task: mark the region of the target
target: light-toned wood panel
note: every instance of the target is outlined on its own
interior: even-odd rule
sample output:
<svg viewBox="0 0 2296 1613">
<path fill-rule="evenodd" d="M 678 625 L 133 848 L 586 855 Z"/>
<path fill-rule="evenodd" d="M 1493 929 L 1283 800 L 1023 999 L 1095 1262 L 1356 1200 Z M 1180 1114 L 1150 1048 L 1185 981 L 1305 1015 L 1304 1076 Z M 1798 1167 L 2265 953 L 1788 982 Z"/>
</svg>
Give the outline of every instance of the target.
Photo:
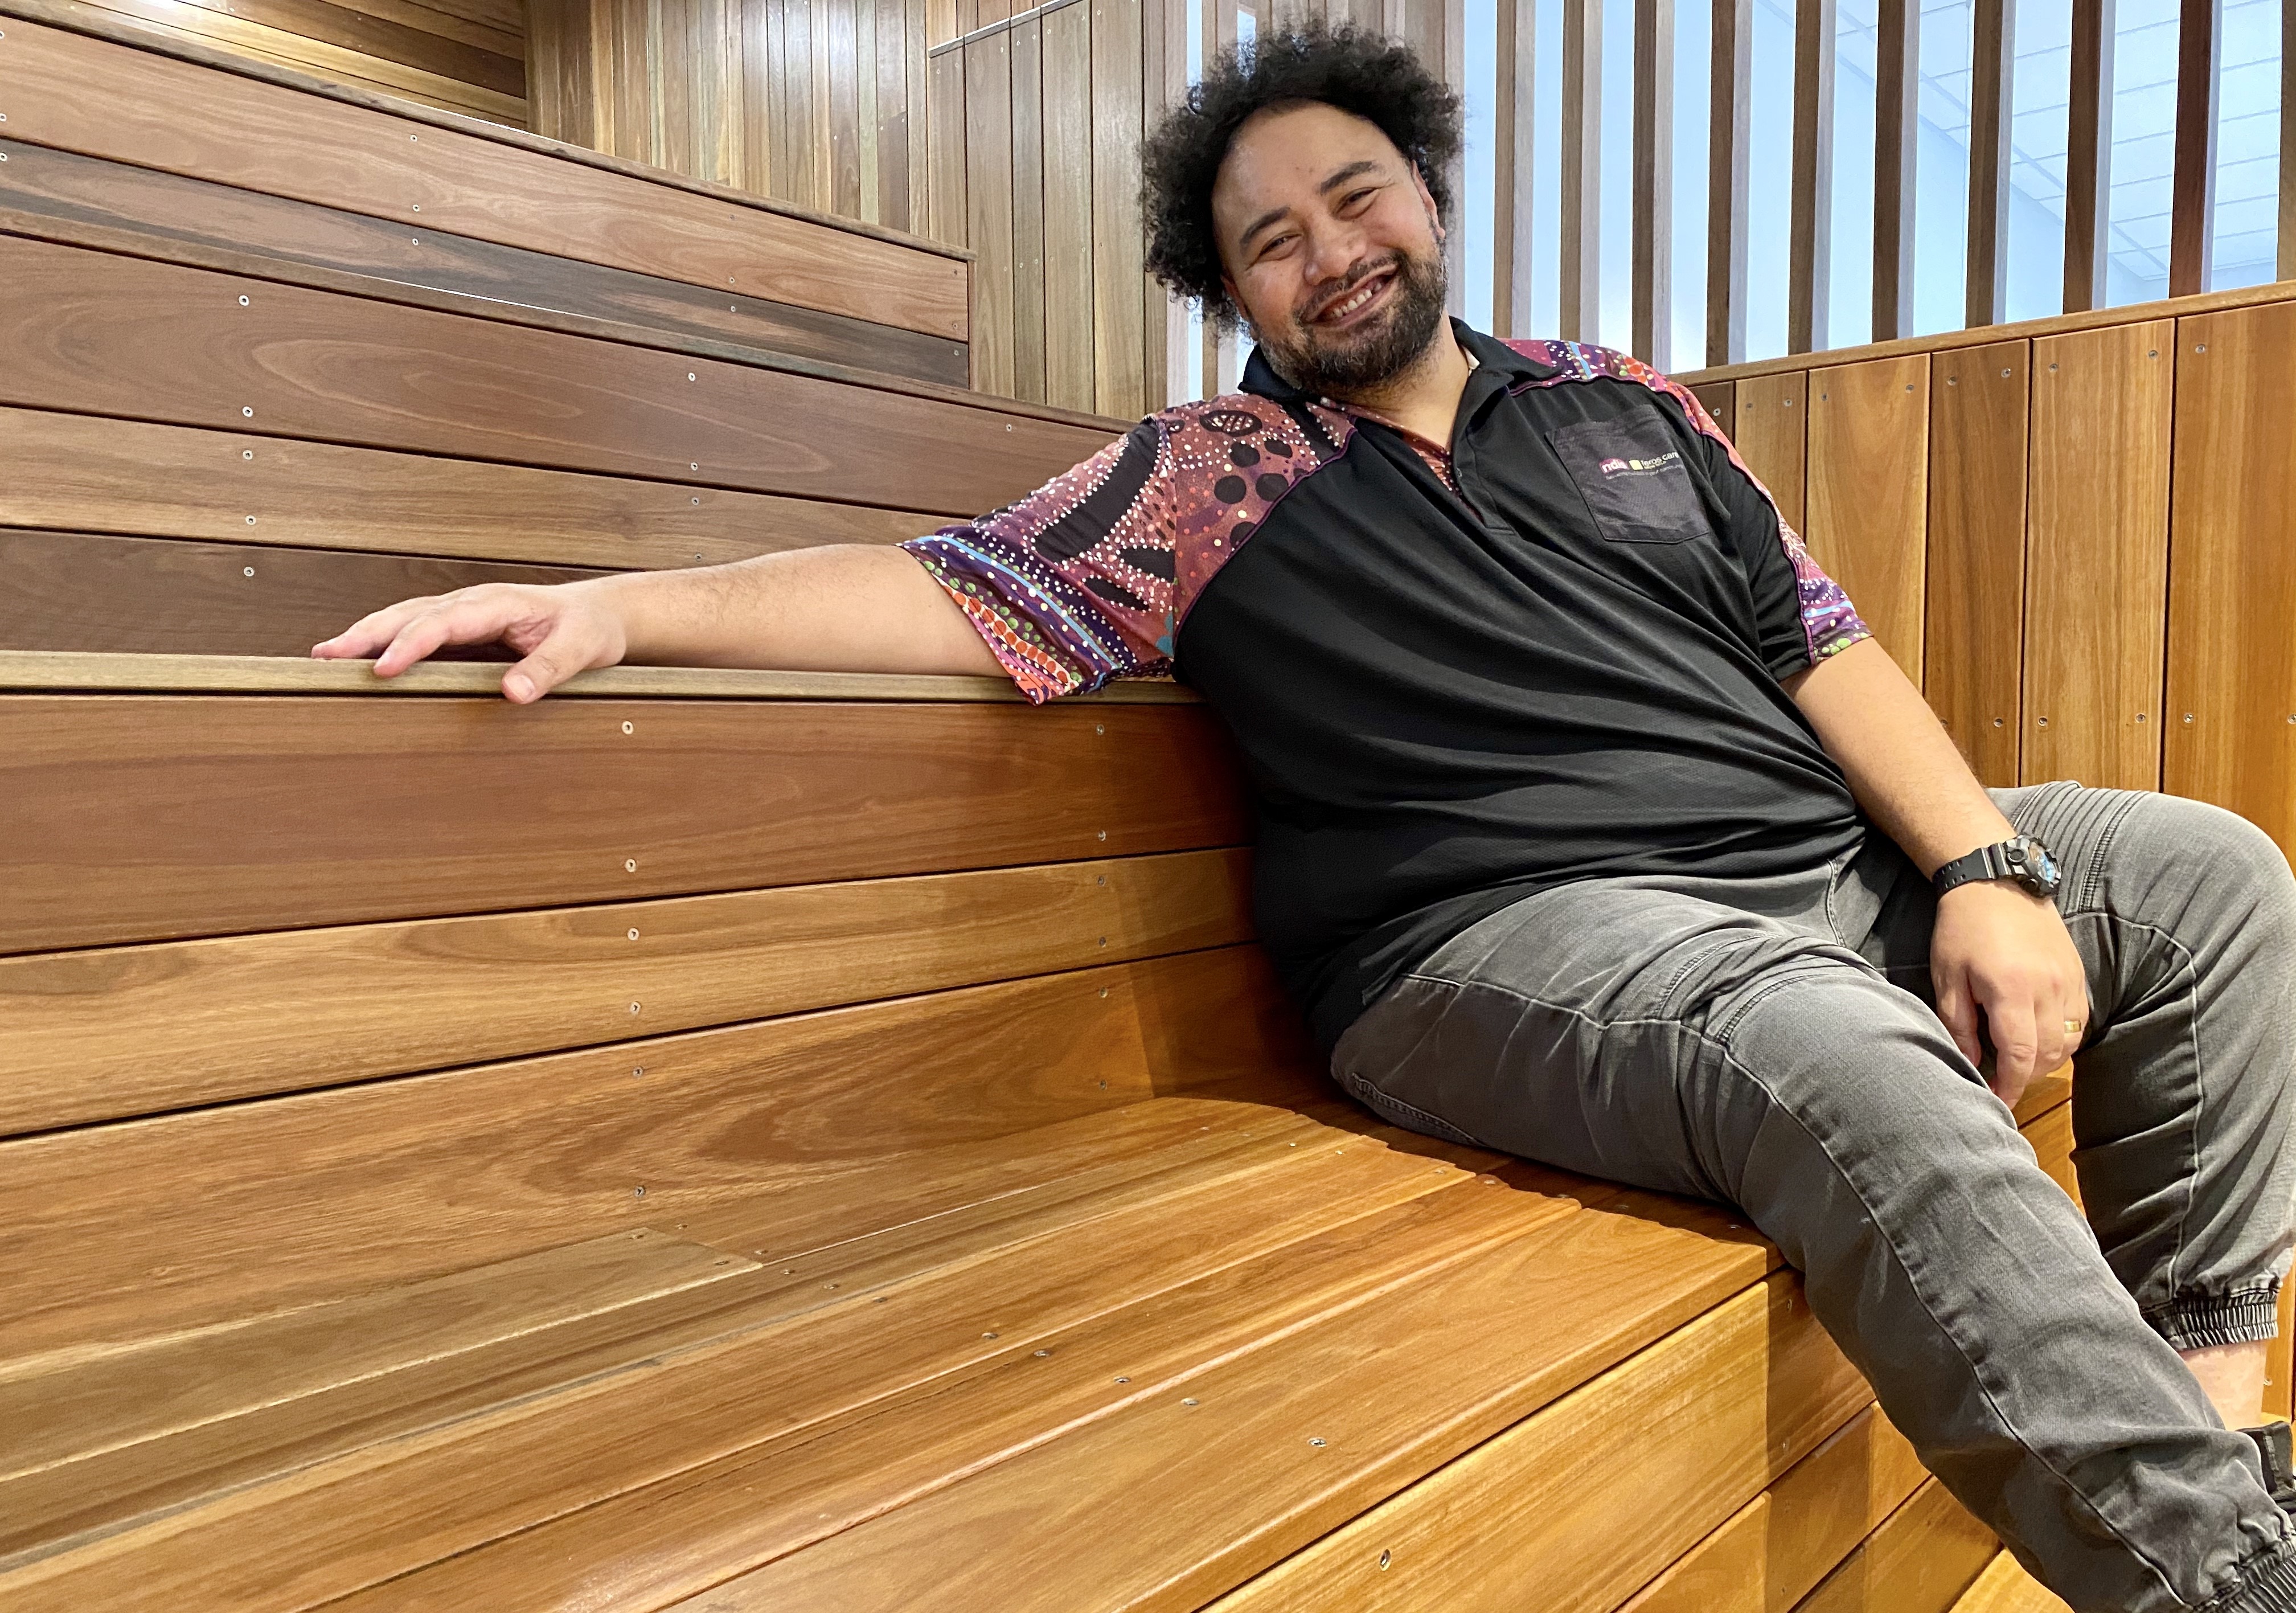
<svg viewBox="0 0 2296 1613">
<path fill-rule="evenodd" d="M 0 952 L 678 894 L 1244 844 L 1250 832 L 1217 723 L 1202 707 L 1036 708 L 580 701 L 515 707 L 503 701 L 18 695 L 0 701 L 0 844 L 20 849 L 0 926 Z"/>
<path fill-rule="evenodd" d="M 1234 1586 L 1759 1279 L 1770 1263 L 1767 1246 L 1735 1243 L 1714 1212 L 1655 1202 L 1587 1207 L 1450 1270 L 1379 1296 L 1324 1325 L 1300 1330 L 972 1476 L 677 1605 L 726 1613 L 804 1606 L 878 1609 L 1105 1605 L 1186 1609 Z"/>
<path fill-rule="evenodd" d="M 1184 1382 L 1204 1365 L 1332 1316 L 1400 1281 L 1419 1280 L 1567 1211 L 1567 1201 L 1464 1184 L 1374 1213 L 1062 1331 L 996 1345 L 1004 1352 L 801 1439 L 774 1439 L 652 1491 L 638 1491 L 439 1564 L 346 1602 L 340 1613 L 437 1613 L 526 1598 L 540 1602 L 586 1594 L 629 1606 L 660 1606 L 882 1510 L 890 1498 L 915 1494 L 1042 1439 L 1048 1431 L 1084 1423 Z"/>
<path fill-rule="evenodd" d="M 1144 9 L 1140 0 L 1085 0 L 1090 5 L 1093 103 L 1091 244 L 1093 293 L 1092 310 L 1095 406 L 1102 413 L 1128 419 L 1144 413 L 1144 334 L 1133 292 L 1144 272 L 1144 223 L 1138 199 L 1139 149 L 1144 114 L 1143 53 Z M 1081 150 L 1067 160 L 1081 162 Z"/>
<path fill-rule="evenodd" d="M 2046 1111 L 2020 1127 L 2022 1135 L 2034 1150 L 2041 1169 L 2079 1205 L 2080 1201 L 2078 1180 L 2071 1158 L 2073 1145 L 2072 1107 L 2069 1101 Z"/>
<path fill-rule="evenodd" d="M 1256 951 L 1238 948 L 583 1051 L 9 1141 L 0 1186 L 12 1231 L 11 1304 L 0 1323 L 0 1354 L 12 1356 L 100 1340 L 146 1337 L 419 1279 L 641 1224 L 748 1252 L 811 1247 L 941 1212 L 1034 1181 L 1060 1137 L 1029 1144 L 1020 1136 L 1163 1096 L 1235 1090 L 1329 1100 L 1302 1034 Z M 1083 1132 L 1072 1145 L 1100 1159 L 1115 1146 L 1105 1126 Z M 1189 1132 L 1209 1115 L 1147 1115 L 1142 1126 Z"/>
<path fill-rule="evenodd" d="M 1621 1613 L 1778 1613 L 1805 1595 L 1915 1492 L 1926 1477 L 1910 1445 L 1876 1407 L 1867 1407 L 1627 1603 Z"/>
<path fill-rule="evenodd" d="M 2268 1416 L 2288 1420 L 2292 1413 L 2292 1354 L 2296 1354 L 2296 1287 L 2284 1284 L 2279 1293 L 2276 1309 L 2277 1334 L 2267 1346 L 2267 1369 L 2263 1406 Z"/>
<path fill-rule="evenodd" d="M 1049 160 L 1044 169 L 1045 282 L 1044 327 L 1048 401 L 1057 406 L 1087 410 L 1095 407 L 1094 189 L 1092 167 L 1082 157 L 1091 147 L 1095 95 L 1092 72 L 1091 7 L 1074 3 L 1043 18 L 1044 143 Z"/>
<path fill-rule="evenodd" d="M 379 1376 L 408 1365 L 473 1351 L 509 1337 L 758 1270 L 749 1258 L 640 1228 L 375 1294 L 324 1303 L 275 1316 L 247 1318 L 121 1349 L 49 1355 L 35 1362 L 0 1362 L 0 1411 L 11 1431 L 0 1479 L 13 1478 Z"/>
<path fill-rule="evenodd" d="M 1808 379 L 1808 523 L 1803 533 L 1813 557 L 1845 590 L 1862 618 L 1916 686 L 1923 682 L 1930 360 L 1926 356 L 1813 369 Z"/>
<path fill-rule="evenodd" d="M 0 312 L 0 403 L 240 431 L 841 500 L 865 488 L 874 503 L 968 514 L 1004 503 L 1104 445 L 1104 430 L 1018 416 L 946 396 L 895 391 L 644 346 L 0 235 L 0 269 L 15 292 Z"/>
<path fill-rule="evenodd" d="M 1981 784 L 2006 787 L 2019 783 L 2020 695 L 2024 614 L 2030 344 L 2021 341 L 1940 354 L 1932 361 L 1927 541 L 1925 695 Z"/>
<path fill-rule="evenodd" d="M 754 1328 L 458 1417 L 332 1461 L 304 1461 L 266 1481 L 240 1482 L 209 1504 L 147 1509 L 136 1522 L 50 1552 L 0 1582 L 21 1613 L 70 1608 L 166 1609 L 195 1595 L 216 1606 L 305 1605 L 373 1584 L 545 1518 L 680 1473 L 827 1419 L 1146 1296 L 1220 1271 L 1391 1204 L 1442 1190 L 1488 1192 L 1461 1170 L 1358 1141 L 1287 1152 L 1259 1171 L 1214 1181 L 1090 1219 L 1088 1236 L 1036 1238 L 938 1267 L 879 1290 L 808 1306 L 783 1323 Z"/>
<path fill-rule="evenodd" d="M 2208 800 L 2238 811 L 2272 834 L 2284 851 L 2296 846 L 2296 547 L 2288 539 L 2296 517 L 2296 453 L 2291 453 L 2282 394 L 2296 348 L 2296 304 L 2178 320 L 2169 603 L 2168 732 L 2163 781 L 2169 792 Z"/>
<path fill-rule="evenodd" d="M 1047 397 L 1046 376 L 1046 189 L 1048 168 L 1067 160 L 1062 153 L 1048 151 L 1044 123 L 1043 27 L 1037 20 L 1017 23 L 1008 31 L 1012 68 L 1013 232 L 1011 264 L 1013 281 L 1014 397 L 1042 403 Z"/>
<path fill-rule="evenodd" d="M 2173 326 L 2165 321 L 2043 339 L 2034 344 L 2031 498 L 2028 555 L 2021 783 L 2073 778 L 2093 786 L 2154 790 L 2161 783 L 2162 684 L 2168 608 Z"/>
<path fill-rule="evenodd" d="M 931 129 L 929 150 L 929 233 L 940 241 L 961 246 L 967 238 L 969 202 L 965 162 L 967 113 L 964 51 L 957 49 L 928 59 L 929 85 L 926 102 Z"/>
<path fill-rule="evenodd" d="M 1926 1482 L 1813 1592 L 1796 1606 L 1795 1613 L 1946 1613 L 1972 1584 L 1999 1548 L 1995 1537 L 1933 1478 Z"/>
<path fill-rule="evenodd" d="M 418 0 L 354 0 L 358 12 L 514 60 L 526 60 L 525 20 L 523 6 L 493 7 L 493 20 L 460 15 L 447 7 L 422 4 Z"/>
<path fill-rule="evenodd" d="M 128 535 L 609 568 L 674 568 L 827 543 L 898 543 L 942 526 L 948 516 L 665 483 L 26 409 L 0 407 L 0 440 L 12 471 L 0 483 L 0 527 L 70 527 Z"/>
<path fill-rule="evenodd" d="M 1249 940 L 1249 865 L 1242 852 L 1211 852 L 439 920 L 0 959 L 0 1132 L 21 1132 L 644 1036 Z"/>
<path fill-rule="evenodd" d="M 1508 1605 L 1533 1584 L 1550 1613 L 1604 1613 L 1839 1427 L 1871 1393 L 1809 1313 L 1796 1279 L 1783 1272 L 1673 1332 L 1607 1373 L 1306 1549 L 1216 1604 L 1218 1613 L 1269 1613 L 1368 1606 L 1401 1609 Z M 1663 1490 L 1669 1502 L 1654 1511 L 1634 1502 Z M 1636 1518 L 1632 1530 L 1615 1527 L 1622 1515 Z"/>
<path fill-rule="evenodd" d="M 331 0 L 178 0 L 160 15 L 170 16 L 193 31 L 202 31 L 202 20 L 184 16 L 185 11 L 203 10 L 335 47 L 347 53 L 414 69 L 456 84 L 481 86 L 516 102 L 526 97 L 523 43 L 521 39 L 445 17 L 412 4 L 337 4 Z M 440 28 L 486 34 L 494 41 L 492 46 L 468 45 Z M 432 19 L 435 26 L 409 26 L 402 19 L 411 15 Z M 116 9 L 113 0 L 94 0 L 103 9 Z M 220 40 L 233 37 L 223 31 L 213 36 Z"/>
<path fill-rule="evenodd" d="M 2027 1575 L 2006 1551 L 1997 1555 L 1961 1598 L 1953 1604 L 1953 1613 L 2070 1613 L 2066 1604 Z"/>
<path fill-rule="evenodd" d="M 974 386 L 985 392 L 1013 395 L 1014 324 L 1013 247 L 1013 147 L 1010 35 L 1001 31 L 961 49 L 964 81 L 965 242 L 975 251 L 971 345 Z"/>
<path fill-rule="evenodd" d="M 0 48 L 0 78 L 10 98 L 10 137 L 548 252 L 965 339 L 964 265 L 938 254 L 800 218 L 642 182 L 552 157 L 254 80 L 236 78 L 101 40 L 20 21 Z"/>
<path fill-rule="evenodd" d="M 1742 459 L 1770 494 L 1786 523 L 1800 532 L 1805 523 L 1806 462 L 1808 436 L 1808 373 L 1798 371 L 1754 378 L 1737 384 L 1734 441 Z"/>
</svg>

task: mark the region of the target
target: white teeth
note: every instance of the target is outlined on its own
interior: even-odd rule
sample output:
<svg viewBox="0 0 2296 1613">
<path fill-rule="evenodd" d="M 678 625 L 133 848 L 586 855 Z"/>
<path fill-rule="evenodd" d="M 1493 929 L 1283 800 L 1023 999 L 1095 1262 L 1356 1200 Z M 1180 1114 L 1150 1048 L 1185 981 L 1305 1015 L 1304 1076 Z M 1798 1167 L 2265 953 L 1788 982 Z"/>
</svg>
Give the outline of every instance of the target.
<svg viewBox="0 0 2296 1613">
<path fill-rule="evenodd" d="M 1326 311 L 1323 317 L 1329 321 L 1344 318 L 1367 303 L 1375 294 L 1383 280 L 1364 287 L 1357 292 Z"/>
</svg>

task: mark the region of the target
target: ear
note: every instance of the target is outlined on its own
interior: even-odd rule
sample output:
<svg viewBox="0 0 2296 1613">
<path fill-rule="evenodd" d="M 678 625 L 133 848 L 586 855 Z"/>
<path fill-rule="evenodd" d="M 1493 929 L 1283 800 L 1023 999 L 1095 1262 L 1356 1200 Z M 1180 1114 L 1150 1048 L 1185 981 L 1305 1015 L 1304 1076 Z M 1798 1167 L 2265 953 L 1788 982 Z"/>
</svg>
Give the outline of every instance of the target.
<svg viewBox="0 0 2296 1613">
<path fill-rule="evenodd" d="M 1234 309 L 1244 329 L 1252 333 L 1254 342 L 1258 340 L 1256 330 L 1245 311 L 1246 308 L 1233 277 L 1224 272 L 1221 280 L 1222 290 L 1231 308 Z"/>
<path fill-rule="evenodd" d="M 1414 162 L 1409 165 L 1414 188 L 1425 210 L 1433 237 L 1439 242 L 1446 238 L 1446 231 L 1441 222 L 1439 210 L 1418 164 Z"/>
</svg>

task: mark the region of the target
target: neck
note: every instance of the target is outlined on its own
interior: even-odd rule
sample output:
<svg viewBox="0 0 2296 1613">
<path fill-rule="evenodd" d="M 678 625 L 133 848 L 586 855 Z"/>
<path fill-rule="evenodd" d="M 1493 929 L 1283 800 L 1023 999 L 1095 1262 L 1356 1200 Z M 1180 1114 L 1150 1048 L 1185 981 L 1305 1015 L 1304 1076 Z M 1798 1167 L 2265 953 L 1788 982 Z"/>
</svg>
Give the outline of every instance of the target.
<svg viewBox="0 0 2296 1613">
<path fill-rule="evenodd" d="M 1438 446 L 1447 448 L 1470 370 L 1466 357 L 1447 319 L 1427 348 L 1406 370 L 1378 385 L 1333 396 L 1340 401 L 1378 416 Z"/>
</svg>

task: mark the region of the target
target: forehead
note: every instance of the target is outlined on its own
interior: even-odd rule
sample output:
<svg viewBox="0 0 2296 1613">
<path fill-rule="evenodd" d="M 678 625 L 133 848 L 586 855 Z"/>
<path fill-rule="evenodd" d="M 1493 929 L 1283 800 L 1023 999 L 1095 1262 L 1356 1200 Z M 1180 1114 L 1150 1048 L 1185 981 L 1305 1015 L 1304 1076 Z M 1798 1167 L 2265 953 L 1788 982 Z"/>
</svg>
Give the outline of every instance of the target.
<svg viewBox="0 0 2296 1613">
<path fill-rule="evenodd" d="M 1274 207 L 1303 206 L 1318 198 L 1321 184 L 1341 167 L 1368 160 L 1399 168 L 1401 154 L 1375 123 L 1327 104 L 1311 103 L 1263 110 L 1245 121 L 1232 141 L 1215 181 L 1212 200 L 1215 220 L 1225 231 Z"/>
</svg>

